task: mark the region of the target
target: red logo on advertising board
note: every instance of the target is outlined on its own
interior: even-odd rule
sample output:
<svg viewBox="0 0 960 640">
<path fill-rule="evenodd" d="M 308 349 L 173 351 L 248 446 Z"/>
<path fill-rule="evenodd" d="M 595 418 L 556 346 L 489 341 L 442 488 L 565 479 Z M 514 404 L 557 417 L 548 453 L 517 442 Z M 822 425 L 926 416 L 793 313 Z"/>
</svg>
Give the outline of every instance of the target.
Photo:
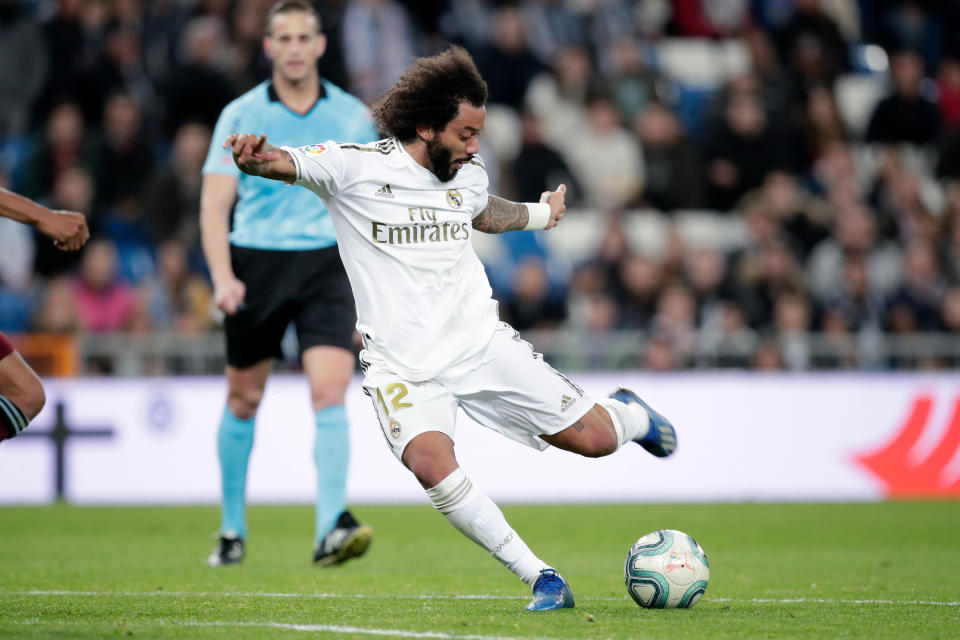
<svg viewBox="0 0 960 640">
<path fill-rule="evenodd" d="M 960 397 L 955 401 L 947 429 L 927 456 L 920 461 L 911 460 L 910 451 L 930 425 L 930 416 L 934 399 L 926 394 L 915 398 L 909 413 L 897 434 L 885 445 L 874 452 L 856 455 L 854 460 L 867 469 L 885 485 L 888 497 L 960 497 L 960 477 L 946 478 L 945 470 L 960 449 Z"/>
</svg>

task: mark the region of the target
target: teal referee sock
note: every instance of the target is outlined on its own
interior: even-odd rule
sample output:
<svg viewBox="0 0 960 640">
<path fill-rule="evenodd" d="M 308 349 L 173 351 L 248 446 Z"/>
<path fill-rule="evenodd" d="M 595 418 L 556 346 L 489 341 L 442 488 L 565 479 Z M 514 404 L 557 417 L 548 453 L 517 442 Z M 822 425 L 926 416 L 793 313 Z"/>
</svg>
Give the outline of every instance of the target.
<svg viewBox="0 0 960 640">
<path fill-rule="evenodd" d="M 239 419 L 226 407 L 218 430 L 218 454 L 220 465 L 222 489 L 222 520 L 220 533 L 234 535 L 245 540 L 247 533 L 245 514 L 245 491 L 248 462 L 254 439 L 254 418 L 243 420 Z"/>
<path fill-rule="evenodd" d="M 317 476 L 316 521 L 316 541 L 321 541 L 334 527 L 340 514 L 345 508 L 346 478 L 350 454 L 349 431 L 344 405 L 336 405 L 316 411 L 316 436 L 314 450 L 314 458 Z"/>
</svg>

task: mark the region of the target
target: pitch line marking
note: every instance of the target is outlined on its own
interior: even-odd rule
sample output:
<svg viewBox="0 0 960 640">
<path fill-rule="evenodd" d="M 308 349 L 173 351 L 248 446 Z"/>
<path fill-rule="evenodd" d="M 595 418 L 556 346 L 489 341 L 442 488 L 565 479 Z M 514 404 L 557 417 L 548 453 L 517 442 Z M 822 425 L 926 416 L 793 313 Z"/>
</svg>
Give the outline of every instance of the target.
<svg viewBox="0 0 960 640">
<path fill-rule="evenodd" d="M 385 599 L 446 600 L 528 600 L 530 596 L 518 595 L 476 594 L 352 594 L 321 592 L 315 593 L 275 592 L 265 592 L 153 591 L 117 591 L 33 590 L 15 591 L 0 591 L 1 595 L 24 596 L 78 596 L 101 597 L 197 597 L 272 598 L 337 599 Z M 843 599 L 798 597 L 794 598 L 730 598 L 709 596 L 704 598 L 702 602 L 733 603 L 790 604 L 812 603 L 821 604 L 879 605 L 911 605 L 960 607 L 960 601 L 872 599 Z M 582 597 L 577 600 L 595 602 L 629 600 L 627 595 L 620 597 Z"/>
</svg>

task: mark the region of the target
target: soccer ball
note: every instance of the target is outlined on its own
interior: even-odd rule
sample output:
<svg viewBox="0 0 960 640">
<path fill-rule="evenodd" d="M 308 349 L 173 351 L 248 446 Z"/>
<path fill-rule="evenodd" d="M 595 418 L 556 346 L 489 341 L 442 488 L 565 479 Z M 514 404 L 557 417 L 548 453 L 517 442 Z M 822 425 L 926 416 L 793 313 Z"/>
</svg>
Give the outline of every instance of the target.
<svg viewBox="0 0 960 640">
<path fill-rule="evenodd" d="M 698 602 L 707 588 L 710 573 L 708 560 L 702 548 L 691 536 L 676 530 L 658 530 L 645 535 L 636 541 L 628 552 L 624 569 L 625 581 L 628 593 L 638 605 L 647 608 L 689 608 Z"/>
</svg>

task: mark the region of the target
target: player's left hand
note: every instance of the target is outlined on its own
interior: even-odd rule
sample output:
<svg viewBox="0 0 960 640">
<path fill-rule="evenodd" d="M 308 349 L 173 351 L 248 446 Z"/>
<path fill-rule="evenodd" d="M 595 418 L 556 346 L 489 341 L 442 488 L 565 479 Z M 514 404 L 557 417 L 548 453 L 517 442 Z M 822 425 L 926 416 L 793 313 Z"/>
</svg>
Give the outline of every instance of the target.
<svg viewBox="0 0 960 640">
<path fill-rule="evenodd" d="M 555 192 L 544 191 L 541 195 L 540 202 L 545 203 L 550 205 L 551 211 L 550 219 L 545 228 L 548 230 L 557 226 L 563 217 L 566 210 L 565 199 L 566 188 L 565 184 L 560 184 Z"/>
</svg>

